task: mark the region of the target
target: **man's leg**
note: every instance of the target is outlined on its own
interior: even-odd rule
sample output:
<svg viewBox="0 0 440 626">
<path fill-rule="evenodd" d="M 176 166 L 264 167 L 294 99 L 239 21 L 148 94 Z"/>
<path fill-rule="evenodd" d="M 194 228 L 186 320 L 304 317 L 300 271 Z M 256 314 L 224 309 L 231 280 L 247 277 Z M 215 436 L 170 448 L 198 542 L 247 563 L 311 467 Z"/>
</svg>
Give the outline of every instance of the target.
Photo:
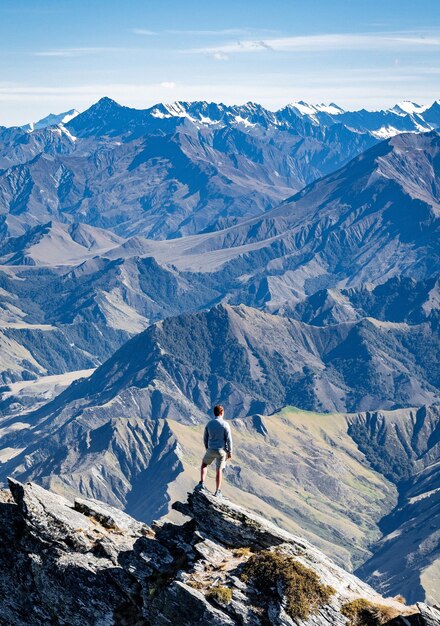
<svg viewBox="0 0 440 626">
<path fill-rule="evenodd" d="M 216 489 L 217 491 L 221 490 L 222 481 L 223 473 L 223 468 L 221 467 L 216 469 Z"/>
<path fill-rule="evenodd" d="M 201 477 L 200 482 L 203 483 L 204 483 L 207 475 L 207 464 L 206 464 L 202 462 L 201 469 Z"/>
</svg>

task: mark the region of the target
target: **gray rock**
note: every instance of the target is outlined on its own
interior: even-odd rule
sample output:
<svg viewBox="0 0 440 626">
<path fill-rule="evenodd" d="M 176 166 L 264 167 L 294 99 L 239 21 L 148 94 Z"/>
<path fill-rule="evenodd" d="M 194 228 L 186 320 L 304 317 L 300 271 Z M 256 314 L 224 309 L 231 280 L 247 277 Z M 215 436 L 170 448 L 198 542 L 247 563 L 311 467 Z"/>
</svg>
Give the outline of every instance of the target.
<svg viewBox="0 0 440 626">
<path fill-rule="evenodd" d="M 134 520 L 97 501 L 77 500 L 76 505 L 31 483 L 25 484 L 10 480 L 12 498 L 5 490 L 0 493 L 0 623 L 10 626 L 45 626 L 49 624 L 68 626 L 220 626 L 262 626 L 266 621 L 281 626 L 345 626 L 346 622 L 340 611 L 341 604 L 358 596 L 393 606 L 405 615 L 404 621 L 392 622 L 401 625 L 440 626 L 440 612 L 435 608 L 420 604 L 418 612 L 394 600 L 382 598 L 367 585 L 339 568 L 311 544 L 282 530 L 234 503 L 199 493 L 190 495 L 187 504 L 180 503 L 175 507 L 193 517 L 181 526 L 167 522 L 155 525 L 155 532 Z M 304 621 L 292 619 L 285 611 L 282 592 L 276 591 L 265 606 L 255 605 L 255 588 L 240 580 L 240 569 L 249 556 L 247 552 L 233 550 L 235 546 L 251 544 L 254 550 L 276 546 L 283 554 L 293 555 L 305 565 L 315 571 L 323 582 L 334 586 L 335 592 L 329 603 Z M 223 604 L 210 597 L 209 592 L 219 584 L 232 590 L 231 602 Z"/>
<path fill-rule="evenodd" d="M 423 603 L 417 603 L 417 606 L 420 612 L 423 623 L 427 626 L 436 626 L 440 621 L 440 607 L 435 607 L 429 606 Z"/>
<path fill-rule="evenodd" d="M 98 521 L 105 528 L 117 530 L 131 536 L 137 536 L 141 534 L 153 534 L 147 525 L 137 521 L 122 511 L 109 505 L 103 505 L 103 503 L 93 499 L 75 498 L 74 505 L 74 509 L 79 512 Z"/>
<path fill-rule="evenodd" d="M 213 606 L 207 601 L 203 593 L 179 581 L 173 581 L 159 597 L 152 602 L 151 615 L 154 624 L 158 626 L 165 626 L 179 624 L 191 626 L 232 626 L 237 623 L 224 612 Z"/>
</svg>

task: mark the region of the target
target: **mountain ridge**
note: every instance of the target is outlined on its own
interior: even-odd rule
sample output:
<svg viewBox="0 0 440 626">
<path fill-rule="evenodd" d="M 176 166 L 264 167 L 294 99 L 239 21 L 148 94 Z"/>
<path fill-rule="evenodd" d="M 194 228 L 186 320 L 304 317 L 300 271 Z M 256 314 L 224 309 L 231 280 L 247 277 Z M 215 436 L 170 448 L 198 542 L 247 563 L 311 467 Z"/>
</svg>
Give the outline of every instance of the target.
<svg viewBox="0 0 440 626">
<path fill-rule="evenodd" d="M 29 225 L 20 215 L 24 212 L 41 222 L 56 217 L 61 221 L 72 221 L 75 217 L 93 226 L 112 228 L 122 237 L 139 233 L 157 238 L 174 237 L 217 228 L 222 224 L 233 224 L 247 216 L 262 213 L 307 184 L 339 168 L 355 156 L 384 138 L 373 136 L 368 129 L 351 127 L 340 122 L 345 113 L 339 113 L 326 125 L 295 113 L 278 115 L 255 104 L 228 106 L 202 102 L 156 105 L 144 111 L 121 106 L 108 98 L 104 98 L 66 123 L 29 132 L 17 128 L 5 129 L 0 135 L 0 198 L 10 211 L 4 225 L 12 235 L 21 234 Z M 429 130 L 440 125 L 440 120 L 419 127 L 413 123 L 400 127 L 399 132 Z M 113 206 L 117 202 L 132 216 L 121 224 Z M 218 206 L 214 214 L 209 207 L 206 196 Z M 45 154 L 52 159 L 35 162 L 35 157 Z M 387 112 L 401 123 L 403 115 Z M 435 106 L 425 110 L 435 117 Z M 159 204 L 165 203 L 169 208 L 165 213 Z M 119 178 L 119 185 L 113 184 L 111 177 Z"/>
<path fill-rule="evenodd" d="M 440 613 L 434 608 L 421 603 L 416 606 L 407 606 L 398 599 L 384 598 L 354 576 L 345 572 L 304 539 L 294 536 L 228 500 L 219 501 L 209 494 L 188 494 L 188 502 L 175 502 L 175 508 L 191 518 L 185 525 L 158 522 L 150 528 L 114 508 L 97 501 L 77 498 L 72 502 L 30 483 L 24 484 L 10 479 L 10 495 L 1 491 L 2 555 L 9 556 L 8 579 L 0 577 L 1 588 L 9 591 L 7 603 L 2 599 L 2 611 L 11 625 L 21 624 L 25 610 L 20 599 L 26 588 L 34 609 L 28 617 L 32 626 L 40 626 L 55 614 L 73 625 L 104 622 L 113 626 L 129 623 L 165 625 L 176 621 L 184 626 L 194 625 L 239 626 L 250 623 L 261 626 L 269 620 L 284 626 L 294 623 L 316 623 L 342 626 L 348 622 L 343 613 L 349 602 L 359 599 L 394 619 L 394 625 L 435 626 L 440 623 Z M 247 578 L 243 575 L 255 559 L 274 559 L 295 567 L 300 576 L 308 577 L 314 582 L 309 593 L 324 592 L 316 605 L 309 594 L 305 608 L 301 598 L 290 600 L 288 587 L 281 588 L 262 605 L 257 592 L 262 582 L 257 574 Z M 219 591 L 229 590 L 227 599 L 212 592 L 216 585 Z M 17 560 L 27 577 L 18 575 Z M 30 589 L 26 583 L 38 580 Z M 15 542 L 8 541 L 14 535 Z"/>
</svg>

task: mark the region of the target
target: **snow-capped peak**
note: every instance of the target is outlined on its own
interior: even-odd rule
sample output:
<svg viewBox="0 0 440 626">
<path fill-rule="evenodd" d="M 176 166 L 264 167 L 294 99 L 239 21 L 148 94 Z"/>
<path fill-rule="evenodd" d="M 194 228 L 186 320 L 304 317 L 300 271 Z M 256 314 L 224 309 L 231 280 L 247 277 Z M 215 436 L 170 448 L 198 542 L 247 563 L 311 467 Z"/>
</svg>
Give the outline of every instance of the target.
<svg viewBox="0 0 440 626">
<path fill-rule="evenodd" d="M 176 117 L 184 118 L 188 118 L 192 119 L 187 110 L 185 103 L 178 101 L 170 103 L 164 103 L 157 106 L 152 110 L 151 115 L 154 117 L 162 119 Z"/>
<path fill-rule="evenodd" d="M 295 101 L 291 103 L 291 107 L 296 109 L 303 115 L 312 115 L 316 114 L 316 109 L 314 106 L 307 103 L 303 101 Z"/>
<path fill-rule="evenodd" d="M 346 111 L 334 103 L 327 104 L 321 103 L 322 104 L 315 105 L 315 107 L 318 111 L 327 113 L 331 115 L 337 115 L 342 114 Z"/>
<path fill-rule="evenodd" d="M 305 115 L 313 118 L 314 120 L 317 113 L 325 113 L 331 115 L 338 115 L 344 113 L 343 109 L 337 105 L 333 103 L 327 104 L 323 103 L 317 104 L 310 104 L 303 101 L 295 101 L 290 104 L 290 106 L 298 111 L 301 115 Z"/>
<path fill-rule="evenodd" d="M 401 101 L 389 110 L 394 113 L 398 115 L 407 115 L 407 114 L 411 115 L 423 113 L 428 107 L 428 105 L 420 105 L 416 103 L 409 101 Z"/>
<path fill-rule="evenodd" d="M 30 123 L 22 127 L 23 130 L 30 132 L 61 124 L 67 124 L 71 120 L 76 117 L 79 113 L 76 109 L 72 109 L 68 111 L 58 114 L 51 114 L 34 123 Z"/>
</svg>

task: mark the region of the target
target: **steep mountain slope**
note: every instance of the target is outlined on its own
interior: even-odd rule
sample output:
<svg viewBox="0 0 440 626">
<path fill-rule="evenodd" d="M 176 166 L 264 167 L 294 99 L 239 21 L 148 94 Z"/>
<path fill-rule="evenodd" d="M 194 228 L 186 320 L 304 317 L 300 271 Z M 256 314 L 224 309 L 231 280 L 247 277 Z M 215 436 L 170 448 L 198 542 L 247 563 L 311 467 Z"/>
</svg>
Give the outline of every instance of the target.
<svg viewBox="0 0 440 626">
<path fill-rule="evenodd" d="M 384 536 L 372 547 L 373 555 L 359 570 L 360 575 L 368 580 L 384 593 L 396 588 L 396 583 L 401 584 L 402 572 L 407 572 L 406 579 L 402 587 L 402 593 L 409 599 L 415 598 L 424 586 L 430 596 L 438 599 L 438 572 L 440 567 L 439 530 L 440 500 L 440 467 L 438 462 L 440 449 L 440 406 L 427 410 L 423 407 L 408 420 L 399 419 L 397 415 L 367 414 L 350 426 L 350 434 L 365 454 L 371 465 L 399 487 L 399 501 L 392 513 L 381 521 L 380 527 Z M 409 574 L 416 569 L 420 571 L 420 577 Z"/>
<path fill-rule="evenodd" d="M 231 249 L 224 257 L 222 252 L 208 257 L 219 271 L 226 256 L 228 276 L 248 274 L 247 285 L 249 296 L 240 295 L 241 301 L 253 305 L 271 302 L 276 307 L 289 294 L 292 299 L 300 292 L 312 293 L 322 286 L 334 286 L 339 281 L 349 286 L 359 286 L 366 282 L 379 283 L 396 274 L 424 278 L 439 272 L 438 238 L 439 218 L 440 137 L 435 133 L 424 135 L 400 135 L 368 151 L 337 172 L 313 184 L 263 217 L 249 220 L 200 242 L 197 252 L 233 247 L 238 258 L 232 259 Z M 181 260 L 182 266 L 191 267 L 191 258 Z"/>
<path fill-rule="evenodd" d="M 435 132 L 423 135 L 399 135 L 369 150 L 338 171 L 314 183 L 263 216 L 247 220 L 224 230 L 185 238 L 175 241 L 154 242 L 141 239 L 130 240 L 109 253 L 110 258 L 137 256 L 154 256 L 160 264 L 172 264 L 181 272 L 199 273 L 212 285 L 222 289 L 228 301 L 280 311 L 319 289 L 333 287 L 360 287 L 366 283 L 380 284 L 395 276 L 408 276 L 421 281 L 439 273 L 438 231 L 439 227 L 440 136 Z"/>
<path fill-rule="evenodd" d="M 377 286 L 364 286 L 358 289 L 327 289 L 318 291 L 297 304 L 288 311 L 289 315 L 307 323 L 320 326 L 359 319 L 363 317 L 373 317 L 379 320 L 415 324 L 429 320 L 438 325 L 440 305 L 440 299 L 439 278 L 435 277 L 422 281 L 396 276 Z"/>
<path fill-rule="evenodd" d="M 121 242 L 115 235 L 82 225 L 47 224 L 2 245 L 2 259 L 11 264 L 0 271 L 2 334 L 11 342 L 0 361 L 4 382 L 95 367 L 112 354 L 124 341 L 157 320 L 186 311 L 202 310 L 218 302 L 243 303 L 268 311 L 288 315 L 314 325 L 355 321 L 365 327 L 364 316 L 399 323 L 390 330 L 375 328 L 372 336 L 385 333 L 393 336 L 391 351 L 403 374 L 398 395 L 389 382 L 378 392 L 373 373 L 367 376 L 368 385 L 357 387 L 369 364 L 351 374 L 348 355 L 337 363 L 346 363 L 326 380 L 332 391 L 310 391 L 314 374 L 295 373 L 294 388 L 302 388 L 301 396 L 273 398 L 271 410 L 289 401 L 304 407 L 354 409 L 432 402 L 434 397 L 428 383 L 437 387 L 432 348 L 416 348 L 430 343 L 438 327 L 438 242 L 439 135 L 435 133 L 424 135 L 400 135 L 366 152 L 336 173 L 314 183 L 292 199 L 269 211 L 264 218 L 252 219 L 220 231 L 160 242 L 135 237 Z M 41 340 L 40 325 L 61 330 L 61 358 L 53 359 Z M 70 344 L 80 358 L 70 359 L 66 349 Z M 411 383 L 412 358 L 420 360 Z M 397 345 L 405 346 L 403 357 L 397 354 Z M 52 264 L 32 267 L 15 263 Z M 35 360 L 39 363 L 37 369 L 27 366 Z M 361 407 L 353 402 L 366 396 Z M 349 340 L 359 335 L 352 329 Z M 406 350 L 413 354 L 407 362 Z"/>
<path fill-rule="evenodd" d="M 125 344 L 88 379 L 70 388 L 46 407 L 24 419 L 35 426 L 47 420 L 50 429 L 74 415 L 93 415 L 95 419 L 119 415 L 120 409 L 134 417 L 157 419 L 165 417 L 186 421 L 204 421 L 206 412 L 218 401 L 224 403 L 230 415 L 235 417 L 257 412 L 269 412 L 288 404 L 316 410 L 364 410 L 431 403 L 439 399 L 439 375 L 437 366 L 438 334 L 429 323 L 410 326 L 406 324 L 382 322 L 369 318 L 333 326 L 315 327 L 287 318 L 266 314 L 244 306 L 234 307 L 220 305 L 206 312 L 171 317 L 155 324 Z"/>
<path fill-rule="evenodd" d="M 2 570 L 9 574 L 0 577 L 1 611 L 11 625 L 22 625 L 24 615 L 30 626 L 41 626 L 56 618 L 75 626 L 86 624 L 106 624 L 113 626 L 154 624 L 160 626 L 176 623 L 186 626 L 263 626 L 269 623 L 281 626 L 300 625 L 343 626 L 348 623 L 346 616 L 350 608 L 359 604 L 367 607 L 366 614 L 373 620 L 400 626 L 439 626 L 440 611 L 422 603 L 409 607 L 399 599 L 383 598 L 369 586 L 340 568 L 302 537 L 292 535 L 233 502 L 217 499 L 207 494 L 188 494 L 188 502 L 175 502 L 174 507 L 192 519 L 183 525 L 157 524 L 150 528 L 102 502 L 77 498 L 72 502 L 30 483 L 24 485 L 11 479 L 9 492 L 2 492 L 0 513 Z M 278 565 L 275 575 L 269 568 Z M 30 601 L 23 606 L 23 596 Z"/>
</svg>

